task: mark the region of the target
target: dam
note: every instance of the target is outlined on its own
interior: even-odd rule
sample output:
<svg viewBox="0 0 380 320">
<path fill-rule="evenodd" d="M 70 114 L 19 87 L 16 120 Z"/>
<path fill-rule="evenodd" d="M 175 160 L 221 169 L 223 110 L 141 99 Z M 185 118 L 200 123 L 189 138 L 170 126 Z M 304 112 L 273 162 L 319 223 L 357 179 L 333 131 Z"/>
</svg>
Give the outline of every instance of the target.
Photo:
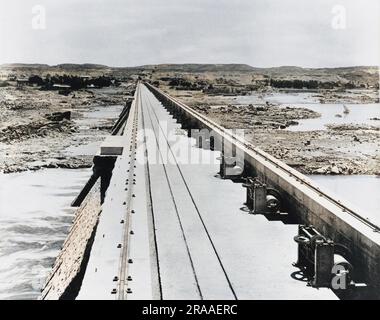
<svg viewBox="0 0 380 320">
<path fill-rule="evenodd" d="M 93 174 L 73 203 L 77 210 L 73 225 L 43 289 L 41 299 L 109 299 L 113 300 L 160 299 L 200 300 L 205 299 L 329 299 L 366 297 L 378 299 L 380 279 L 380 228 L 356 210 L 335 199 L 315 185 L 310 179 L 259 149 L 246 142 L 241 130 L 227 130 L 149 83 L 139 82 L 133 101 L 128 101 L 112 131 L 94 158 Z"/>
</svg>

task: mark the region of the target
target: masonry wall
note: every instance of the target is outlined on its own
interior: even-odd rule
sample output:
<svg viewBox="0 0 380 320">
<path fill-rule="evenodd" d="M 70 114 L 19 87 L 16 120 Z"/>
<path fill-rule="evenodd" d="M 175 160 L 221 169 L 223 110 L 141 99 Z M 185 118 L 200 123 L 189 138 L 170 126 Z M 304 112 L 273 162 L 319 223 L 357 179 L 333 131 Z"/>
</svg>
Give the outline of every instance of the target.
<svg viewBox="0 0 380 320">
<path fill-rule="evenodd" d="M 80 275 L 84 270 L 87 263 L 89 251 L 93 240 L 93 237 L 101 210 L 100 193 L 100 178 L 93 187 L 76 212 L 74 220 L 68 236 L 65 241 L 62 249 L 56 260 L 53 268 L 48 278 L 45 286 L 42 292 L 41 298 L 46 300 L 69 299 L 75 298 L 76 294 L 80 287 L 82 277 Z"/>
</svg>

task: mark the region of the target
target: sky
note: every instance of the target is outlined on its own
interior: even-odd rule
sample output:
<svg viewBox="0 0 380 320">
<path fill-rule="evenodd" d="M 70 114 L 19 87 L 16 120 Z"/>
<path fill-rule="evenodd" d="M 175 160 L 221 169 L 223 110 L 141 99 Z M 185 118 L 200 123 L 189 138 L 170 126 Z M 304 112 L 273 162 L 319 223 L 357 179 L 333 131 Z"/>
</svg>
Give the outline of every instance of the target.
<svg viewBox="0 0 380 320">
<path fill-rule="evenodd" d="M 21 0 L 0 0 L 0 63 L 43 63 L 52 65 L 62 63 L 95 63 L 113 66 L 132 66 L 163 63 L 244 63 L 258 67 L 293 65 L 305 67 L 327 67 L 380 64 L 380 0 L 374 0 L 205 0 Z"/>
</svg>

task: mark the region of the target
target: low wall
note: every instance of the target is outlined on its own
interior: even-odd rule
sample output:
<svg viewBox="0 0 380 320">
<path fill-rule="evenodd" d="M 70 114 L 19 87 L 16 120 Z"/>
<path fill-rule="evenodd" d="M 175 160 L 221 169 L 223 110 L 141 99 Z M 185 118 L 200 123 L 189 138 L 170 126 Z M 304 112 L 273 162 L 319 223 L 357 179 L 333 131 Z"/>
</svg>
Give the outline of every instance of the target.
<svg viewBox="0 0 380 320">
<path fill-rule="evenodd" d="M 74 299 L 80 287 L 82 278 L 81 274 L 84 270 L 87 263 L 89 251 L 91 247 L 99 216 L 101 210 L 100 180 L 99 178 L 79 208 L 77 209 L 73 223 L 62 249 L 56 260 L 53 268 L 48 278 L 45 286 L 42 292 L 41 299 L 51 300 L 64 299 Z"/>
</svg>

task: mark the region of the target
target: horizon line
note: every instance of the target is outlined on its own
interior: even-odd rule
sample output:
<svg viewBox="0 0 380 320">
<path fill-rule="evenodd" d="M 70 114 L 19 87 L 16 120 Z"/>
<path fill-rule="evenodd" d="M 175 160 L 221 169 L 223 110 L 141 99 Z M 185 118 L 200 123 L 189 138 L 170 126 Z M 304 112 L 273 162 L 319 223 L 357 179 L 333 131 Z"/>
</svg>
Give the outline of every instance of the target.
<svg viewBox="0 0 380 320">
<path fill-rule="evenodd" d="M 169 65 L 177 65 L 181 66 L 188 65 L 198 65 L 202 66 L 209 65 L 221 66 L 230 65 L 237 65 L 246 66 L 257 69 L 285 68 L 288 67 L 306 69 L 335 69 L 352 68 L 365 67 L 380 68 L 380 65 L 347 65 L 318 67 L 314 67 L 295 65 L 280 65 L 267 67 L 257 66 L 253 66 L 247 63 L 238 63 L 234 62 L 226 63 L 200 63 L 192 62 L 174 63 L 170 62 L 170 63 L 143 64 L 139 65 L 113 66 L 101 63 L 87 62 L 80 63 L 76 62 L 64 62 L 55 64 L 41 63 L 35 62 L 31 63 L 25 62 L 11 62 L 7 63 L 1 63 L 0 67 L 20 65 L 29 66 L 36 66 L 38 65 L 50 67 L 56 67 L 64 65 L 72 65 L 79 66 L 90 65 L 111 68 L 117 69 L 128 68 L 136 68 L 149 67 Z"/>
</svg>

